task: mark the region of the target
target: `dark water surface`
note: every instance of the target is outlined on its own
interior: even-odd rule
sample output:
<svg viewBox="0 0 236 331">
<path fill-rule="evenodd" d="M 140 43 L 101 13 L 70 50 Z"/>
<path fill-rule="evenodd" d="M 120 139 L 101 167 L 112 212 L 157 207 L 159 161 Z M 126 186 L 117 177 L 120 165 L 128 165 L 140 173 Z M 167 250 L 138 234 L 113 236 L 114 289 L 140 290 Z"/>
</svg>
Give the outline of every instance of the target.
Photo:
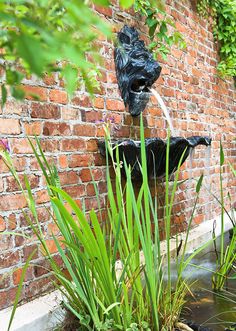
<svg viewBox="0 0 236 331">
<path fill-rule="evenodd" d="M 212 293 L 212 286 L 211 281 L 212 273 L 208 270 L 215 270 L 215 256 L 214 249 L 212 246 L 206 250 L 205 250 L 192 260 L 192 264 L 196 266 L 189 266 L 185 271 L 183 276 L 191 283 L 195 281 L 197 282 L 193 285 L 193 293 L 194 297 L 189 296 L 183 312 L 183 318 L 196 322 L 198 324 L 206 326 L 215 331 L 222 331 L 236 322 L 236 280 L 230 280 L 227 285 L 228 287 L 228 291 L 221 292 L 221 294 Z M 176 277 L 176 271 L 175 266 L 173 263 L 172 275 L 174 280 Z M 226 234 L 226 245 L 228 241 L 228 234 Z"/>
</svg>

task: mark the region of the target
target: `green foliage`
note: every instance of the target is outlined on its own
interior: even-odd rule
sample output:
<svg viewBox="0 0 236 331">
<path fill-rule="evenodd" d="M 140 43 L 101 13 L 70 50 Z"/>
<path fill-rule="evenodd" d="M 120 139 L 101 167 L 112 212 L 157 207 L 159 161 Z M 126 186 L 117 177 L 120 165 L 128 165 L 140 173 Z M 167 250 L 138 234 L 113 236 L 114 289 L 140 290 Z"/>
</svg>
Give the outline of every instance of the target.
<svg viewBox="0 0 236 331">
<path fill-rule="evenodd" d="M 6 102 L 8 87 L 11 95 L 17 99 L 22 99 L 25 93 L 21 87 L 22 80 L 33 74 L 41 78 L 45 73 L 49 74 L 56 71 L 61 73 L 60 77 L 64 79 L 67 92 L 71 96 L 76 89 L 84 85 L 91 94 L 94 89 L 99 87 L 98 77 L 99 73 L 99 66 L 102 62 L 96 42 L 101 34 L 110 39 L 112 35 L 111 26 L 103 21 L 96 12 L 92 10 L 93 3 L 100 6 L 107 6 L 111 3 L 107 0 L 33 0 L 0 0 L 0 46 L 1 52 L 0 67 L 2 67 L 5 74 L 0 80 L 2 96 L 2 105 Z M 120 0 L 120 3 L 123 8 L 128 8 L 133 4 L 134 0 Z M 155 6 L 153 1 L 150 2 Z"/>
<path fill-rule="evenodd" d="M 30 141 L 32 149 L 45 178 L 53 212 L 47 209 L 59 229 L 60 237 L 52 236 L 64 265 L 64 270 L 54 259 L 47 246 L 44 232 L 40 223 L 34 198 L 27 178 L 25 175 L 25 190 L 14 167 L 5 142 L 0 150 L 1 155 L 20 187 L 24 195 L 31 213 L 24 215 L 34 233 L 39 241 L 56 280 L 55 285 L 63 294 L 65 299 L 64 305 L 80 322 L 81 326 L 88 330 L 98 330 L 102 331 L 111 330 L 158 330 L 172 330 L 178 321 L 187 294 L 191 285 L 188 281 L 182 278 L 183 272 L 191 261 L 208 243 L 201 247 L 185 260 L 185 255 L 189 232 L 199 195 L 201 179 L 199 183 L 195 203 L 182 246 L 182 252 L 176 257 L 177 271 L 177 281 L 173 282 L 170 259 L 171 217 L 174 198 L 178 183 L 181 162 L 184 155 L 183 153 L 170 191 L 168 174 L 166 178 L 166 199 L 165 216 L 167 273 L 160 246 L 157 196 L 153 199 L 150 192 L 147 172 L 143 122 L 141 118 L 141 150 L 142 158 L 141 162 L 143 177 L 140 189 L 136 193 L 131 178 L 131 170 L 125 162 L 121 165 L 119 161 L 118 149 L 112 150 L 109 138 L 109 132 L 107 132 L 107 158 L 109 153 L 114 161 L 113 156 L 116 152 L 117 163 L 113 162 L 113 166 L 115 174 L 115 183 L 111 179 L 107 160 L 107 182 L 108 200 L 107 219 L 104 223 L 100 223 L 98 218 L 99 214 L 91 210 L 89 214 L 89 223 L 85 213 L 69 195 L 61 189 L 56 168 L 48 164 L 37 138 L 36 146 Z M 127 179 L 124 187 L 122 183 L 121 166 L 125 168 Z M 117 271 L 117 260 L 119 256 L 121 267 L 120 272 Z M 99 201 L 98 188 L 94 182 L 94 187 Z M 167 281 L 163 281 L 165 272 L 167 276 Z M 166 151 L 168 157 L 169 146 Z"/>
<path fill-rule="evenodd" d="M 180 33 L 176 30 L 175 23 L 171 19 L 167 17 L 164 4 L 162 0 L 158 0 L 155 6 L 152 1 L 146 0 L 134 0 L 134 7 L 135 11 L 145 17 L 145 24 L 148 28 L 149 36 L 150 40 L 149 49 L 153 51 L 155 58 L 159 53 L 165 60 L 170 52 L 170 49 L 173 44 L 178 44 L 183 49 L 186 45 Z"/>
<path fill-rule="evenodd" d="M 0 26 L 1 30 L 0 39 L 1 57 L 2 59 L 0 65 L 4 68 L 6 76 L 6 82 L 2 81 L 2 87 L 3 95 L 2 104 L 6 99 L 6 89 L 4 84 L 9 86 L 12 94 L 15 98 L 20 99 L 25 95 L 20 86 L 23 78 L 32 73 L 41 78 L 45 72 L 49 73 L 53 71 L 61 71 L 62 76 L 65 80 L 67 91 L 71 95 L 77 87 L 80 82 L 79 76 L 85 78 L 86 86 L 89 91 L 92 91 L 93 85 L 89 83 L 89 73 L 92 71 L 96 72 L 99 58 L 94 42 L 98 39 L 98 32 L 111 37 L 110 27 L 101 20 L 90 8 L 87 2 L 82 0 L 78 1 L 74 0 L 48 0 L 50 1 L 40 0 L 33 1 L 27 0 L 0 1 L 0 17 L 1 21 Z M 102 5 L 107 5 L 110 3 L 106 0 L 96 0 L 95 3 Z"/>
<path fill-rule="evenodd" d="M 220 244 L 219 253 L 215 246 L 216 260 L 216 269 L 212 277 L 212 286 L 215 291 L 222 291 L 228 279 L 231 278 L 236 279 L 235 263 L 236 261 L 236 224 L 234 223 L 234 219 L 231 219 L 233 227 L 232 231 L 232 235 L 229 244 L 225 247 L 225 236 L 224 232 L 225 226 L 225 220 L 224 216 L 225 210 L 225 202 L 223 184 L 223 177 L 222 175 L 225 158 L 223 150 L 222 144 L 220 144 L 220 194 L 221 216 L 221 229 Z M 230 167 L 235 177 L 236 175 L 235 170 L 231 164 Z M 235 272 L 232 274 L 233 270 Z"/>
<path fill-rule="evenodd" d="M 200 14 L 206 18 L 211 17 L 213 22 L 214 36 L 219 44 L 219 52 L 221 61 L 218 66 L 218 71 L 222 77 L 228 76 L 235 77 L 236 75 L 236 0 L 198 0 L 198 10 Z"/>
<path fill-rule="evenodd" d="M 44 73 L 49 73 L 60 70 L 62 79 L 64 78 L 67 91 L 71 96 L 76 88 L 84 82 L 88 91 L 92 92 L 94 87 L 98 87 L 96 76 L 98 72 L 98 64 L 101 63 L 98 50 L 95 45 L 99 33 L 111 38 L 111 27 L 106 23 L 91 9 L 93 3 L 102 6 L 109 6 L 109 0 L 95 0 L 91 1 L 77 0 L 19 0 L 3 1 L 0 1 L 0 40 L 1 58 L 0 65 L 3 69 L 6 76 L 1 78 L 2 100 L 2 104 L 6 103 L 7 91 L 6 85 L 10 87 L 10 92 L 14 98 L 21 99 L 24 97 L 24 92 L 21 88 L 22 79 L 32 74 L 38 77 L 42 77 Z M 130 0 L 122 0 L 122 4 L 126 7 L 130 5 Z"/>
</svg>

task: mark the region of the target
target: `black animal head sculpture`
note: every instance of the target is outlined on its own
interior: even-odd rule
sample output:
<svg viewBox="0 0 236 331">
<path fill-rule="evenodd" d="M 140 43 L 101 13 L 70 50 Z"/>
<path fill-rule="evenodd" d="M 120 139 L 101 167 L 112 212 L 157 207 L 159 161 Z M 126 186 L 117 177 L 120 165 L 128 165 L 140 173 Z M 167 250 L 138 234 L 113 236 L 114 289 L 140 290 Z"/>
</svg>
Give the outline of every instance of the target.
<svg viewBox="0 0 236 331">
<path fill-rule="evenodd" d="M 132 116 L 138 116 L 145 109 L 150 97 L 150 93 L 149 89 L 158 78 L 160 76 L 161 68 L 158 62 L 154 60 L 152 54 L 146 49 L 143 41 L 139 39 L 139 35 L 137 31 L 134 27 L 129 27 L 125 25 L 118 34 L 118 44 L 115 50 L 115 60 L 116 72 L 119 88 L 126 107 L 127 105 Z"/>
<path fill-rule="evenodd" d="M 185 151 L 182 161 L 182 165 L 189 155 L 191 149 L 199 145 L 203 145 L 207 146 L 211 145 L 211 138 L 207 137 L 194 136 L 189 138 L 175 137 L 170 137 L 169 164 L 169 174 L 171 174 L 178 169 L 177 168 L 182 155 Z M 159 138 L 150 138 L 146 140 L 145 138 L 147 170 L 149 178 L 159 178 L 164 176 L 166 167 L 166 148 L 167 146 L 166 142 Z M 120 140 L 113 143 L 113 147 L 118 146 L 119 156 L 119 160 L 122 161 L 126 160 L 127 165 L 130 165 L 131 169 L 131 175 L 133 179 L 138 180 L 143 176 L 140 168 L 141 160 L 141 146 L 140 141 L 136 141 L 129 139 L 125 140 Z M 105 142 L 101 140 L 98 144 L 100 152 L 105 157 Z M 124 166 L 122 169 L 123 175 L 125 175 Z"/>
</svg>

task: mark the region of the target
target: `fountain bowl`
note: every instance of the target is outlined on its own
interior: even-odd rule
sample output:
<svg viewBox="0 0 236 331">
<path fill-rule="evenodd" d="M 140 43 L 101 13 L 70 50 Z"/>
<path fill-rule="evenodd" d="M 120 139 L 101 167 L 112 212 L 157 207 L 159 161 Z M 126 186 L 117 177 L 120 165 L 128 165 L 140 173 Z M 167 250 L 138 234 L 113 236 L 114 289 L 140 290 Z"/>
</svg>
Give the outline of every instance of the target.
<svg viewBox="0 0 236 331">
<path fill-rule="evenodd" d="M 169 160 L 169 175 L 176 171 L 182 155 L 183 155 L 181 165 L 186 160 L 190 153 L 191 149 L 199 145 L 203 145 L 207 146 L 211 145 L 211 137 L 193 136 L 188 138 L 178 137 L 170 137 Z M 147 169 L 149 178 L 160 178 L 165 175 L 166 163 L 166 154 L 167 142 L 159 138 L 149 138 L 145 139 L 146 155 Z M 113 149 L 118 148 L 119 156 L 119 161 L 123 162 L 126 161 L 127 165 L 131 167 L 131 174 L 132 178 L 137 180 L 142 178 L 142 171 L 140 166 L 141 162 L 141 142 L 130 139 L 123 140 L 118 140 L 111 143 Z M 104 157 L 106 154 L 106 145 L 104 140 L 98 142 L 99 151 Z M 122 174 L 125 175 L 125 170 L 122 166 Z M 114 159 L 116 163 L 116 153 L 114 153 Z"/>
</svg>

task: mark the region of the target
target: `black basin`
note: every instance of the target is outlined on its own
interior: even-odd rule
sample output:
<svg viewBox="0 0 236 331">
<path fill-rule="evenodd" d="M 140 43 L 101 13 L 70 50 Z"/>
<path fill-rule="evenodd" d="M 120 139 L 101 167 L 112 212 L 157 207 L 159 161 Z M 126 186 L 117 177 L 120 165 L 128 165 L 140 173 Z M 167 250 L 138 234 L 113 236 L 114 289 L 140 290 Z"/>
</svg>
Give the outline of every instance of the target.
<svg viewBox="0 0 236 331">
<path fill-rule="evenodd" d="M 147 169 L 149 178 L 157 177 L 161 177 L 165 175 L 166 161 L 166 142 L 159 138 L 151 138 L 145 139 L 147 163 Z M 186 147 L 186 149 L 182 162 L 183 163 L 189 155 L 191 149 L 199 145 L 203 145 L 208 146 L 211 144 L 211 138 L 207 137 L 193 136 L 188 138 L 176 137 L 171 137 L 170 140 L 169 165 L 169 174 L 171 174 L 177 169 L 179 161 Z M 141 161 L 141 145 L 140 141 L 136 141 L 129 139 L 124 140 L 119 140 L 111 143 L 113 147 L 118 145 L 119 155 L 120 161 L 126 160 L 127 164 L 130 165 L 132 170 L 131 174 L 133 179 L 140 179 L 142 176 L 140 167 Z M 101 155 L 105 156 L 105 142 L 100 140 L 98 144 Z M 122 169 L 123 175 L 125 174 L 124 166 Z"/>
</svg>

